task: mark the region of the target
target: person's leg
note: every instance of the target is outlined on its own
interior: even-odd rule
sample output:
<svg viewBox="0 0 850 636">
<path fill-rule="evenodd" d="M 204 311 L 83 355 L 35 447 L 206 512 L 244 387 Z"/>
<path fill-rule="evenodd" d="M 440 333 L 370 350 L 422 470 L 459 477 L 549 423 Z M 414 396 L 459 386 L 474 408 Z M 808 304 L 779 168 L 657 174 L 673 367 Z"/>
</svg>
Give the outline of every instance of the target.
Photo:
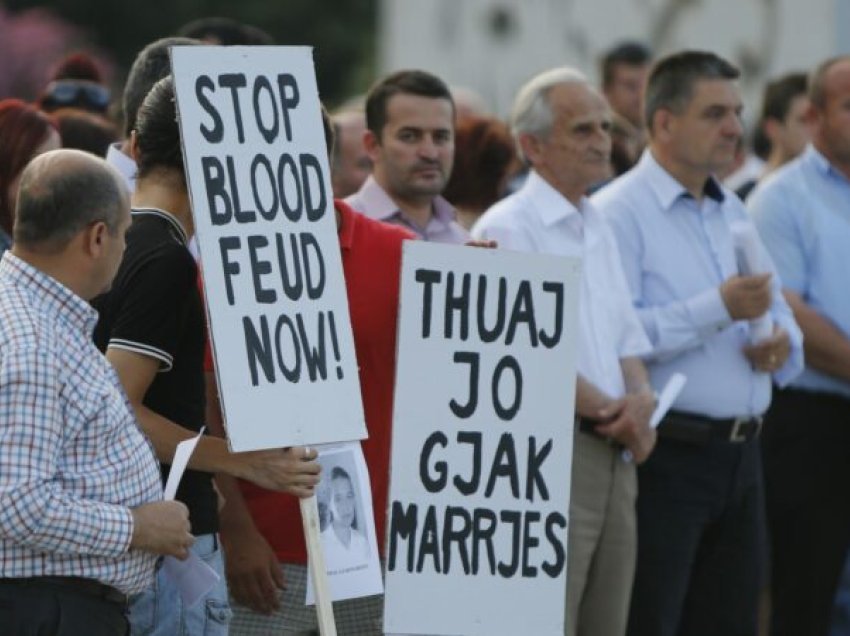
<svg viewBox="0 0 850 636">
<path fill-rule="evenodd" d="M 576 636 L 622 636 L 625 632 L 628 619 L 629 605 L 635 569 L 637 546 L 636 512 L 637 478 L 634 464 L 623 461 L 618 451 L 612 449 L 607 462 L 613 478 L 607 498 L 607 509 L 603 530 L 587 581 L 580 622 Z"/>
<path fill-rule="evenodd" d="M 677 636 L 686 594 L 690 583 L 691 569 L 706 526 L 718 496 L 718 488 L 712 476 L 711 459 L 705 446 L 661 438 L 647 461 L 638 468 L 637 523 L 637 563 L 630 607 L 627 635 L 632 636 Z"/>
<path fill-rule="evenodd" d="M 725 467 L 729 482 L 727 501 L 707 528 L 695 559 L 689 588 L 679 632 L 680 636 L 756 636 L 759 594 L 764 550 L 761 531 L 763 499 L 759 442 L 754 440 L 745 444 L 726 444 L 717 447 L 716 466 Z"/>
<path fill-rule="evenodd" d="M 206 636 L 227 635 L 231 614 L 228 599 L 220 545 L 217 536 L 211 534 L 197 536 L 191 551 L 209 564 L 220 576 L 219 582 L 204 597 L 188 608 L 182 603 L 179 590 L 174 582 L 166 577 L 162 568 L 157 571 L 154 585 L 131 599 L 129 617 L 132 636 L 173 636 L 177 634 L 189 636 Z"/>
<path fill-rule="evenodd" d="M 606 513 L 607 499 L 611 481 L 610 462 L 611 448 L 603 441 L 577 431 L 574 437 L 574 446 L 569 514 L 565 635 L 574 636 L 580 633 L 580 626 L 583 622 L 585 613 L 584 602 L 587 580 L 602 532 Z"/>
<path fill-rule="evenodd" d="M 827 636 L 834 598 L 850 539 L 850 507 L 843 487 L 850 479 L 850 408 L 847 401 L 827 396 L 791 391 L 777 392 L 767 418 L 763 443 L 768 521 L 771 539 L 771 585 L 772 601 L 771 632 L 772 636 Z"/>
<path fill-rule="evenodd" d="M 230 630 L 231 636 L 265 636 L 271 634 L 278 636 L 319 636 L 318 625 L 315 607 L 305 605 L 307 573 L 306 565 L 281 563 L 286 588 L 279 591 L 279 610 L 269 615 L 261 614 L 238 604 L 233 602 L 233 617 Z"/>
<path fill-rule="evenodd" d="M 100 599 L 66 587 L 56 587 L 49 585 L 19 585 L 0 582 L 0 633 L 10 636 L 39 636 L 46 633 L 55 636 L 78 636 L 83 633 L 89 636 L 126 636 L 130 631 L 123 606 Z"/>
</svg>

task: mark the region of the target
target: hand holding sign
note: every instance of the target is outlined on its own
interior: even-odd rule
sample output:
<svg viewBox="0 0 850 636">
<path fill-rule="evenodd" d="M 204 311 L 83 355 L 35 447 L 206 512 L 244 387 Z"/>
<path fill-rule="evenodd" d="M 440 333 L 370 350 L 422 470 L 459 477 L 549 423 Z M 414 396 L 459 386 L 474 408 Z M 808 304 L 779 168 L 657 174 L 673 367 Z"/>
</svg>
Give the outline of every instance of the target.
<svg viewBox="0 0 850 636">
<path fill-rule="evenodd" d="M 238 453 L 232 455 L 233 461 L 237 462 L 237 468 L 234 474 L 263 488 L 284 492 L 300 497 L 308 497 L 313 494 L 314 488 L 319 481 L 320 465 L 316 462 L 317 454 L 315 450 L 305 447 L 293 447 L 285 449 L 276 449 Z"/>
</svg>

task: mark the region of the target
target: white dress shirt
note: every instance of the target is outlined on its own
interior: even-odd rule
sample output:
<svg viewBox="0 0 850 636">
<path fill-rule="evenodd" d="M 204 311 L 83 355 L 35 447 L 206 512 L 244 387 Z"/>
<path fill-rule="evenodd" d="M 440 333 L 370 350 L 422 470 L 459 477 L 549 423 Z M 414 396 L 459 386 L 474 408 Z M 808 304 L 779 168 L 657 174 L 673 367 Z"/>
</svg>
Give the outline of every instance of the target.
<svg viewBox="0 0 850 636">
<path fill-rule="evenodd" d="M 615 399 L 624 395 L 626 391 L 620 363 L 622 358 L 642 355 L 650 350 L 650 344 L 632 305 L 629 289 L 624 276 L 615 238 L 604 220 L 585 197 L 577 209 L 535 171 L 531 171 L 522 188 L 493 206 L 479 219 L 471 231 L 475 239 L 497 240 L 500 248 L 522 251 L 578 257 L 582 259 L 582 271 L 579 310 L 578 372 L 596 387 Z"/>
</svg>

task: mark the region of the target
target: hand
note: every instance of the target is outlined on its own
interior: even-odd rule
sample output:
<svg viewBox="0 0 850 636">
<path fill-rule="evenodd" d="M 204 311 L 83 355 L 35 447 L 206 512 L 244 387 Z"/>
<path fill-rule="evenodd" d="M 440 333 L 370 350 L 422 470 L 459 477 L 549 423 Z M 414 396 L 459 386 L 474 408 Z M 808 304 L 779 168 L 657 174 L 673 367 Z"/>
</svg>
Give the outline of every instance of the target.
<svg viewBox="0 0 850 636">
<path fill-rule="evenodd" d="M 483 248 L 493 249 L 498 247 L 497 241 L 493 240 L 477 240 L 473 239 L 468 241 L 464 244 L 465 246 Z"/>
<path fill-rule="evenodd" d="M 158 554 L 173 556 L 181 560 L 187 559 L 189 548 L 194 544 L 194 538 L 190 531 L 189 514 L 188 509 L 183 503 L 176 501 L 159 501 L 141 505 L 131 510 L 134 524 L 130 547 Z"/>
<path fill-rule="evenodd" d="M 237 602 L 254 611 L 268 615 L 279 609 L 280 605 L 277 590 L 284 589 L 285 583 L 282 569 L 273 551 L 266 540 L 254 527 L 237 530 L 229 529 L 221 534 L 225 558 L 225 571 L 229 590 Z"/>
<path fill-rule="evenodd" d="M 743 352 L 755 370 L 762 372 L 772 373 L 784 365 L 790 354 L 790 339 L 788 333 L 776 324 L 772 336 L 756 344 L 744 347 Z"/>
<path fill-rule="evenodd" d="M 314 487 L 318 484 L 321 467 L 316 460 L 317 450 L 304 447 L 290 447 L 292 448 L 245 452 L 236 454 L 236 458 L 240 465 L 237 475 L 266 489 L 284 492 L 303 498 L 314 495 Z"/>
<path fill-rule="evenodd" d="M 649 391 L 643 391 L 638 393 L 629 394 L 618 400 L 612 401 L 599 412 L 599 417 L 606 422 L 596 427 L 597 432 L 622 444 L 630 451 L 636 463 L 640 464 L 648 458 L 654 448 L 657 438 L 657 431 L 648 424 L 655 407 L 655 396 Z"/>
<path fill-rule="evenodd" d="M 772 274 L 767 273 L 751 276 L 733 276 L 727 279 L 720 287 L 720 294 L 729 314 L 733 320 L 752 320 L 760 317 L 768 311 L 771 301 L 771 291 L 770 282 Z"/>
</svg>

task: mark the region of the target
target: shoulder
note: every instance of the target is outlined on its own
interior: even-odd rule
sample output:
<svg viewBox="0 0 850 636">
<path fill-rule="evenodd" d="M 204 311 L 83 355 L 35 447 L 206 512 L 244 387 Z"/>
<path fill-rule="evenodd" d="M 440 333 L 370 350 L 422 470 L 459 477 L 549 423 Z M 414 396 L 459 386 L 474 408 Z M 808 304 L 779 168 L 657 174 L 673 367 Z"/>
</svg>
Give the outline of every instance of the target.
<svg viewBox="0 0 850 636">
<path fill-rule="evenodd" d="M 522 189 L 499 201 L 486 210 L 476 222 L 472 229 L 473 238 L 485 238 L 486 231 L 497 229 L 518 229 L 524 225 L 529 216 L 521 213 L 534 204 Z"/>
</svg>

